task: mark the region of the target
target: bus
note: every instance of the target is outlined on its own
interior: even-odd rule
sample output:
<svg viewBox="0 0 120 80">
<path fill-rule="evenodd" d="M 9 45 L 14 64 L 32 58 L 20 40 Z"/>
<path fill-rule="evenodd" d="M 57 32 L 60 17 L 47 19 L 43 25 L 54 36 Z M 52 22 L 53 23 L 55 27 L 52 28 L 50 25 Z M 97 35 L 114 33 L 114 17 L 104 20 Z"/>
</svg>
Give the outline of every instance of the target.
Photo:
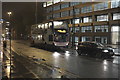
<svg viewBox="0 0 120 80">
<path fill-rule="evenodd" d="M 37 44 L 38 45 L 42 43 L 45 44 L 50 44 L 56 46 L 67 46 L 69 43 L 69 35 L 68 26 L 66 22 L 60 21 L 52 21 L 54 22 L 43 23 L 32 25 L 31 30 L 32 44 Z"/>
</svg>

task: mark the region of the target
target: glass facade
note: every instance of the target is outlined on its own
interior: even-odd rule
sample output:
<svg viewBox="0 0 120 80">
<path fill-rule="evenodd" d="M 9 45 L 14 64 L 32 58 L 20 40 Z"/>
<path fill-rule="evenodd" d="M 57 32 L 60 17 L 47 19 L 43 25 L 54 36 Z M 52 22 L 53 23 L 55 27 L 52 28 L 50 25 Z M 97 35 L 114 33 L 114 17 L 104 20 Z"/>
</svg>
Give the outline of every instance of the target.
<svg viewBox="0 0 120 80">
<path fill-rule="evenodd" d="M 101 25 L 99 26 L 95 26 L 95 32 L 108 32 L 108 25 Z"/>
<path fill-rule="evenodd" d="M 92 32 L 92 26 L 87 26 L 85 27 L 81 27 L 81 32 Z"/>
<path fill-rule="evenodd" d="M 113 13 L 113 20 L 117 20 L 120 19 L 120 13 Z"/>
<path fill-rule="evenodd" d="M 81 13 L 85 13 L 92 12 L 92 6 L 86 6 L 81 8 Z"/>
<path fill-rule="evenodd" d="M 108 15 L 98 15 L 97 17 L 97 21 L 108 21 Z"/>
<path fill-rule="evenodd" d="M 115 8 L 120 6 L 120 0 L 114 0 L 111 2 L 111 5 L 110 4 L 108 4 L 108 2 L 104 2 L 104 3 L 98 3 L 98 4 L 94 4 L 94 5 L 89 6 L 87 5 L 87 6 L 78 7 L 78 6 L 74 7 L 74 9 L 72 9 L 73 7 L 70 6 L 75 6 L 75 5 L 81 4 L 79 2 L 68 2 L 68 3 L 60 4 L 60 5 L 54 5 L 53 9 L 55 11 L 55 10 L 60 10 L 60 9 L 63 9 L 63 10 L 60 11 L 63 11 L 63 12 L 59 12 L 59 13 L 54 12 L 53 18 L 65 17 L 65 19 L 68 18 L 69 24 L 74 24 L 73 26 L 74 26 L 74 28 L 69 28 L 70 29 L 70 32 L 73 32 L 73 29 L 74 29 L 74 32 L 81 35 L 80 36 L 82 36 L 80 39 L 81 41 L 92 41 L 93 40 L 97 42 L 100 42 L 100 43 L 108 43 L 108 37 L 106 36 L 106 34 L 109 34 L 108 32 L 109 32 L 109 24 L 107 24 L 107 21 L 109 21 L 109 18 L 110 20 L 120 20 L 120 12 L 116 11 L 116 9 L 114 9 L 114 11 L 113 12 L 111 11 L 109 12 L 109 10 L 105 10 L 106 9 L 110 8 L 110 6 L 111 6 L 111 8 Z M 52 11 L 52 8 L 51 7 L 48 7 L 47 12 L 49 13 L 50 12 Z M 47 16 L 47 19 L 52 19 L 52 15 L 49 15 Z M 93 14 L 89 13 L 89 12 L 92 12 L 92 11 L 98 11 L 95 13 L 93 12 Z M 99 21 L 106 21 L 106 22 L 100 22 L 100 24 L 99 24 Z M 77 25 L 79 24 L 80 27 L 77 26 L 75 26 L 75 23 Z M 101 36 L 101 35 L 98 35 L 103 32 L 103 35 Z M 88 23 L 88 24 L 80 24 L 80 23 Z M 92 9 L 92 6 L 94 6 L 94 9 Z M 96 35 L 94 35 L 94 32 L 95 34 L 99 34 L 96 36 Z M 81 13 L 86 13 L 86 14 L 81 14 Z M 90 33 L 89 37 L 87 34 L 89 34 Z M 100 11 L 100 10 L 104 10 L 104 11 Z M 81 14 L 81 15 L 77 15 L 77 14 Z M 67 17 L 67 16 L 71 16 L 71 17 Z M 114 23 L 116 25 L 116 21 Z M 70 7 L 70 8 L 67 8 L 67 7 Z M 66 9 L 63 9 L 63 8 L 66 8 Z M 63 10 L 66 10 L 66 11 L 63 11 Z M 100 14 L 99 14 L 99 11 L 100 11 Z M 108 12 L 105 12 L 105 11 L 108 11 Z M 110 15 L 107 14 L 109 13 Z M 69 11 L 67 11 L 68 9 Z M 75 14 L 76 16 L 74 16 Z M 112 22 L 111 24 L 113 24 Z M 95 25 L 94 27 L 93 25 Z M 86 34 L 87 36 L 85 36 Z M 92 37 L 90 35 L 92 35 Z M 113 28 L 112 28 L 113 31 Z M 73 10 L 75 10 L 73 11 Z M 73 13 L 73 12 L 75 12 Z M 87 15 L 87 14 L 89 14 Z M 104 23 L 106 23 L 104 24 Z M 70 26 L 71 27 L 71 25 Z M 85 34 L 85 33 L 87 33 Z M 85 4 L 86 5 L 86 4 Z M 70 9 L 71 9 L 71 10 Z M 113 9 L 112 10 L 113 10 Z M 72 17 L 73 16 L 73 17 Z M 97 21 L 97 22 L 96 21 Z M 109 23 L 109 22 L 108 22 Z M 113 26 L 113 25 L 112 25 Z M 110 26 L 111 27 L 111 26 Z M 117 30 L 117 29 L 116 29 Z M 92 33 L 93 33 L 93 34 Z M 105 34 L 105 35 L 104 34 Z M 110 41 L 110 40 L 109 41 Z"/>
<path fill-rule="evenodd" d="M 107 9 L 108 9 L 108 2 L 103 2 L 105 3 L 99 3 L 94 5 L 94 11 L 102 10 Z"/>
</svg>

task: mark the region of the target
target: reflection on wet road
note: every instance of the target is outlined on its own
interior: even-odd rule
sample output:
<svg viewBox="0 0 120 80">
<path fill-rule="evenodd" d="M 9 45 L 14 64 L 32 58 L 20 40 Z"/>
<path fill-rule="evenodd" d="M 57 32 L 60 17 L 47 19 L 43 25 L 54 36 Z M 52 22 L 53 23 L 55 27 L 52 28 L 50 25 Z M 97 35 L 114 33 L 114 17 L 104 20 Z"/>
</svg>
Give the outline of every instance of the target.
<svg viewBox="0 0 120 80">
<path fill-rule="evenodd" d="M 59 53 L 55 52 L 53 55 L 54 60 L 55 58 L 54 65 L 56 66 L 60 66 L 58 67 L 63 68 L 70 72 L 74 73 L 75 74 L 80 75 L 80 77 L 85 78 L 105 78 L 107 77 L 114 78 L 118 77 L 118 64 L 114 64 L 111 62 L 116 60 L 109 60 L 111 61 L 107 60 L 103 60 L 92 58 L 85 57 L 81 56 L 73 55 L 73 54 L 71 55 L 67 53 L 61 55 L 61 53 Z M 64 59 L 64 60 L 62 59 L 63 57 Z M 93 74 L 90 74 L 91 73 Z"/>
<path fill-rule="evenodd" d="M 63 75 L 64 75 L 69 78 L 78 78 L 76 77 L 83 78 L 118 78 L 118 62 L 117 64 L 118 58 L 116 57 L 113 58 L 115 59 L 105 60 L 99 59 L 82 56 L 80 56 L 75 52 L 67 51 L 64 53 L 53 52 L 48 52 L 43 50 L 32 48 L 29 47 L 22 44 L 16 45 L 18 46 L 12 47 L 19 53 L 13 53 L 13 61 L 12 59 L 14 66 L 15 64 L 15 69 L 12 71 L 15 73 L 11 75 L 14 77 L 15 77 L 17 73 L 17 77 L 38 78 L 59 78 Z M 22 48 L 23 47 L 25 48 Z"/>
<path fill-rule="evenodd" d="M 12 68 L 11 74 L 12 78 L 60 78 L 62 74 L 60 72 L 53 68 L 53 69 L 48 68 L 48 66 L 44 65 L 43 63 L 43 66 L 41 62 L 41 64 L 38 64 L 33 61 L 32 62 L 32 58 L 31 60 L 25 57 L 18 55 L 17 54 L 13 52 L 12 65 L 14 65 Z M 9 74 L 10 76 L 10 62 L 8 58 L 9 58 L 8 53 L 4 53 L 6 54 L 4 60 L 6 66 L 7 66 L 5 70 L 6 70 L 7 76 L 10 77 Z"/>
</svg>

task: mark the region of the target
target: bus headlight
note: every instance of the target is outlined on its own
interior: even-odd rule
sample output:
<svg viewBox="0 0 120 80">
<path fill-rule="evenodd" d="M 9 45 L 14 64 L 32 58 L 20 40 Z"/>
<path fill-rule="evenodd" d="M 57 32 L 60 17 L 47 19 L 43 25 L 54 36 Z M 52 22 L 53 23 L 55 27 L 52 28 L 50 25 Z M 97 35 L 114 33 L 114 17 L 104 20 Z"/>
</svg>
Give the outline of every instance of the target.
<svg viewBox="0 0 120 80">
<path fill-rule="evenodd" d="M 108 53 L 106 52 L 110 52 L 107 50 L 103 50 L 103 52 Z"/>
</svg>

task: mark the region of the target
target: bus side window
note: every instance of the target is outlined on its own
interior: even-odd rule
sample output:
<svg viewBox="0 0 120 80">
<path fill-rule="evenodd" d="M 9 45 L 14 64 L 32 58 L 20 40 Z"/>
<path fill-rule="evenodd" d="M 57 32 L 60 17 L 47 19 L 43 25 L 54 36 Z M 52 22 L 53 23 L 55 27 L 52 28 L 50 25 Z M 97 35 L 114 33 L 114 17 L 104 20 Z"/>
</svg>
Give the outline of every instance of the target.
<svg viewBox="0 0 120 80">
<path fill-rule="evenodd" d="M 53 35 L 49 35 L 49 41 L 53 41 Z"/>
</svg>

